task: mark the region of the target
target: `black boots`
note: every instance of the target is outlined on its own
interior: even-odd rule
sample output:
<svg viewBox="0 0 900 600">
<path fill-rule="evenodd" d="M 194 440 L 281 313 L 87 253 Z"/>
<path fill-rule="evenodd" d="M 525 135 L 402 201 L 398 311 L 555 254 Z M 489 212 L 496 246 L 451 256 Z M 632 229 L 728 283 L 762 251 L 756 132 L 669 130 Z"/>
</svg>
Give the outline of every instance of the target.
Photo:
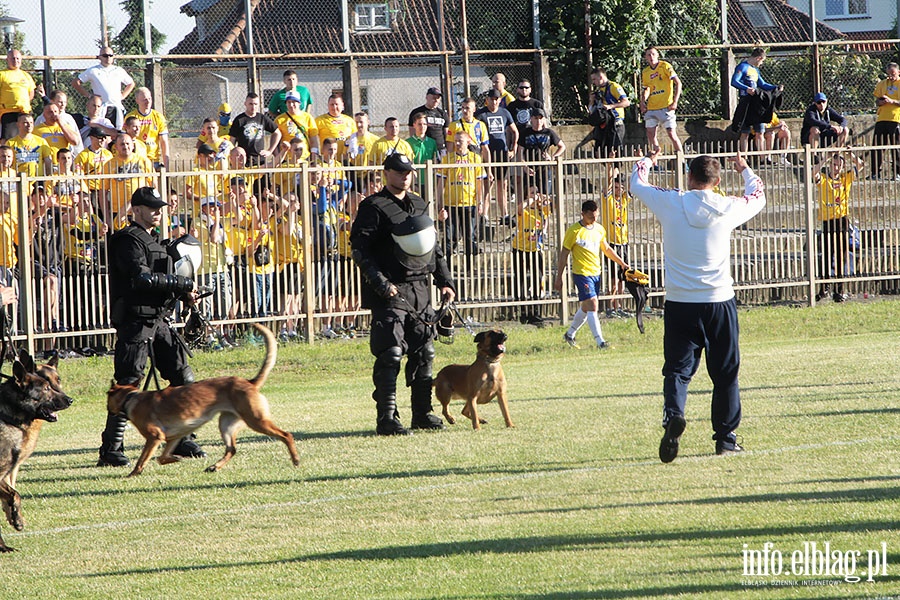
<svg viewBox="0 0 900 600">
<path fill-rule="evenodd" d="M 377 408 L 377 416 L 376 433 L 383 436 L 396 435 L 408 435 L 411 433 L 401 424 L 397 410 L 395 398 L 391 396 L 392 397 L 376 398 Z"/>
<path fill-rule="evenodd" d="M 102 444 L 99 450 L 99 458 L 97 466 L 129 466 L 129 461 L 124 452 L 123 440 L 127 419 L 117 415 L 109 414 L 107 418 L 106 427 L 102 434 Z"/>
<path fill-rule="evenodd" d="M 442 419 L 433 413 L 432 401 L 432 381 L 430 378 L 426 380 L 416 380 L 411 383 L 412 410 L 413 414 L 411 424 L 411 429 L 432 430 L 441 430 L 445 429 Z"/>
</svg>

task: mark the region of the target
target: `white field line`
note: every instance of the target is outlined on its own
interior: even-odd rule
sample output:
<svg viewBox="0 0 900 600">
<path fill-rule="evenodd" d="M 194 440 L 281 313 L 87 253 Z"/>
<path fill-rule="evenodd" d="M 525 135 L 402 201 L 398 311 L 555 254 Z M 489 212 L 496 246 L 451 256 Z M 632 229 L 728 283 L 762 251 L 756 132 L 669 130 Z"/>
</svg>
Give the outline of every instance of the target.
<svg viewBox="0 0 900 600">
<path fill-rule="evenodd" d="M 637 467 L 662 466 L 658 460 L 648 460 L 597 467 L 585 467 L 560 470 L 547 470 L 478 479 L 411 487 L 402 489 L 335 495 L 316 499 L 264 504 L 209 511 L 196 511 L 191 513 L 69 526 L 24 532 L 5 532 L 7 538 L 61 534 L 71 532 L 110 529 L 121 529 L 161 522 L 188 520 L 203 520 L 218 516 L 236 514 L 246 514 L 253 511 L 279 509 L 342 502 L 353 502 L 361 499 L 427 492 L 458 487 L 470 487 L 507 481 L 532 479 L 555 476 L 597 472 L 605 472 Z M 732 460 L 747 457 L 848 446 L 900 441 L 900 435 L 894 436 L 829 442 L 760 450 L 746 450 L 739 454 L 723 458 L 712 455 L 707 455 L 679 458 L 678 462 L 691 462 L 713 460 Z"/>
</svg>

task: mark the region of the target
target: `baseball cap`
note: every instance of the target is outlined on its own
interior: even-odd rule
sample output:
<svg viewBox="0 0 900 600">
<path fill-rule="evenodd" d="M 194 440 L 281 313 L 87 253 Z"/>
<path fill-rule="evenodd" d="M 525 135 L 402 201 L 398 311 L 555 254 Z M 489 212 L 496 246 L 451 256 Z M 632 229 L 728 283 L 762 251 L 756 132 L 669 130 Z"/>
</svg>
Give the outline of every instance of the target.
<svg viewBox="0 0 900 600">
<path fill-rule="evenodd" d="M 392 154 L 386 158 L 383 164 L 383 169 L 404 172 L 409 172 L 414 170 L 414 166 L 408 157 L 401 153 L 397 152 Z"/>
<path fill-rule="evenodd" d="M 102 129 L 98 127 L 90 127 L 89 132 L 89 136 L 99 138 L 109 137 L 109 135 Z"/>
<path fill-rule="evenodd" d="M 222 206 L 221 202 L 217 198 L 213 196 L 206 196 L 201 199 L 200 203 L 200 207 L 213 205 L 218 206 Z"/>
<path fill-rule="evenodd" d="M 160 208 L 167 205 L 166 201 L 163 200 L 158 191 L 154 188 L 145 186 L 137 189 L 133 194 L 131 198 L 131 206 L 146 206 L 152 208 Z"/>
<path fill-rule="evenodd" d="M 530 111 L 531 113 L 530 117 L 542 117 L 546 118 L 547 116 L 546 112 L 543 109 L 539 108 L 534 108 Z"/>
<path fill-rule="evenodd" d="M 212 155 L 216 154 L 216 150 L 210 145 L 205 143 L 200 145 L 196 152 L 199 154 L 208 155 Z"/>
<path fill-rule="evenodd" d="M 435 87 L 429 87 L 426 93 L 428 95 L 434 95 L 439 97 L 443 96 L 439 88 Z"/>
<path fill-rule="evenodd" d="M 231 114 L 232 110 L 229 103 L 225 102 L 219 106 L 218 111 L 221 113 L 226 113 Z"/>
<path fill-rule="evenodd" d="M 489 98 L 502 98 L 503 96 L 502 92 L 500 90 L 492 88 L 487 94 L 488 99 Z"/>
<path fill-rule="evenodd" d="M 295 91 L 291 90 L 293 91 L 288 91 L 285 95 L 285 102 L 289 101 L 293 101 L 300 102 L 300 98 L 299 94 Z"/>
<path fill-rule="evenodd" d="M 825 101 L 827 101 L 827 97 L 825 93 L 821 92 L 818 93 L 814 95 L 814 102 Z"/>
</svg>

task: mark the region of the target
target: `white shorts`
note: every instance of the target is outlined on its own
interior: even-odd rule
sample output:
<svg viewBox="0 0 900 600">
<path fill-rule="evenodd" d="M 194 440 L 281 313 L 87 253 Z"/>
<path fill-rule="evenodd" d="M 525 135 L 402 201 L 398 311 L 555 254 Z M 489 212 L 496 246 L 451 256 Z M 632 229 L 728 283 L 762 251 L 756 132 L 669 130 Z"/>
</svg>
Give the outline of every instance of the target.
<svg viewBox="0 0 900 600">
<path fill-rule="evenodd" d="M 649 110 L 644 114 L 645 126 L 647 128 L 655 127 L 662 125 L 667 129 L 675 129 L 676 125 L 676 118 L 674 110 L 664 109 L 658 109 L 656 110 Z"/>
</svg>

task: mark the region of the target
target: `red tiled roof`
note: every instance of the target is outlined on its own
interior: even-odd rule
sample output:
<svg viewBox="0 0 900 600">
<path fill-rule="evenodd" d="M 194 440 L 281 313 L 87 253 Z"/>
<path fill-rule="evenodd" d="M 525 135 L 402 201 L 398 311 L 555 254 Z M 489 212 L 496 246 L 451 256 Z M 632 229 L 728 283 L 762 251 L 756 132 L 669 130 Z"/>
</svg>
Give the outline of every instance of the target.
<svg viewBox="0 0 900 600">
<path fill-rule="evenodd" d="M 848 40 L 864 40 L 862 41 L 892 39 L 897 37 L 897 30 L 885 30 L 883 31 L 869 31 L 847 32 L 844 34 Z M 873 42 L 861 44 L 852 44 L 854 51 L 870 53 L 887 52 L 894 50 L 895 44 L 884 42 L 873 41 Z"/>
<path fill-rule="evenodd" d="M 764 0 L 775 24 L 772 28 L 754 28 L 744 11 L 740 0 L 728 0 L 728 26 L 730 42 L 736 44 L 745 44 L 791 42 L 812 42 L 809 16 L 801 11 L 787 4 L 786 0 Z M 816 25 L 816 35 L 818 41 L 829 41 L 844 38 L 841 32 L 817 20 Z"/>
</svg>

